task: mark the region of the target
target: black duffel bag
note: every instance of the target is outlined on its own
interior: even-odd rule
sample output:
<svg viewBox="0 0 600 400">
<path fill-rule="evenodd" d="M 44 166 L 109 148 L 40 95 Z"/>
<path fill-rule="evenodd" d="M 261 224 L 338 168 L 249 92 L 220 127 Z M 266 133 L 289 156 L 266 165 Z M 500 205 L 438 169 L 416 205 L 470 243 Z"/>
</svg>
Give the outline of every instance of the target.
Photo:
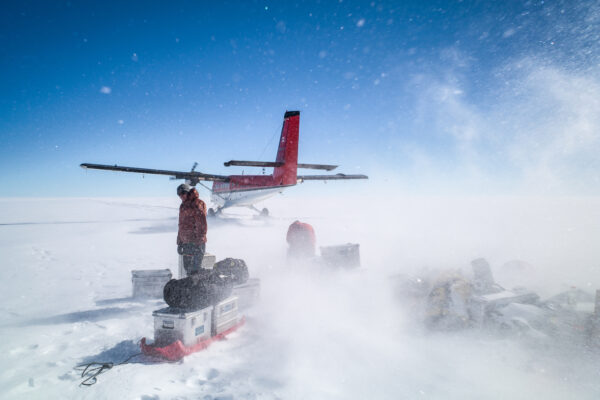
<svg viewBox="0 0 600 400">
<path fill-rule="evenodd" d="M 214 278 L 210 275 L 199 279 L 196 284 L 192 277 L 177 280 L 173 279 L 166 284 L 163 290 L 163 296 L 165 301 L 170 307 L 186 309 L 198 309 L 207 307 L 219 303 L 231 295 L 232 289 L 232 284 L 222 279 Z"/>
<path fill-rule="evenodd" d="M 249 275 L 248 268 L 244 260 L 231 258 L 227 258 L 216 263 L 213 268 L 213 276 L 215 275 L 225 280 L 230 281 L 234 285 L 239 285 L 247 282 Z"/>
</svg>

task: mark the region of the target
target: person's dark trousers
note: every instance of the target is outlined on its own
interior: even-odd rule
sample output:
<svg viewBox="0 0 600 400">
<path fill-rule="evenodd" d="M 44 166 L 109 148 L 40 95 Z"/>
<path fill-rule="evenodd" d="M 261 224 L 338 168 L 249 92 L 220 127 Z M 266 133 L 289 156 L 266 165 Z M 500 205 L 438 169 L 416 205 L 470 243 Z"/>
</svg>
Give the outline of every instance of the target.
<svg viewBox="0 0 600 400">
<path fill-rule="evenodd" d="M 200 271 L 205 250 L 205 244 L 198 245 L 196 244 L 189 243 L 182 245 L 183 249 L 183 265 L 186 272 L 187 276 L 189 276 L 194 272 Z"/>
</svg>

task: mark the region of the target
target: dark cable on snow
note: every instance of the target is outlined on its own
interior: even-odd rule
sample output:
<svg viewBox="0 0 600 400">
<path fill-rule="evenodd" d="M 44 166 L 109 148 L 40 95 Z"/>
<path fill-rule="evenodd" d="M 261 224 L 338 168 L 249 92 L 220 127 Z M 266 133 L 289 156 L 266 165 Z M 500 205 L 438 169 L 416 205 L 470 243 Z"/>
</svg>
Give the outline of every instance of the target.
<svg viewBox="0 0 600 400">
<path fill-rule="evenodd" d="M 86 364 L 82 364 L 75 367 L 76 370 L 82 370 L 81 378 L 84 378 L 80 385 L 86 386 L 90 386 L 94 385 L 97 381 L 97 376 L 110 369 L 116 366 L 127 364 L 131 359 L 144 353 L 140 352 L 132 355 L 123 361 L 115 365 L 113 362 L 91 362 Z M 161 360 L 161 362 L 176 363 L 180 362 L 180 360 L 172 361 L 165 360 Z"/>
<path fill-rule="evenodd" d="M 84 364 L 76 367 L 76 368 L 85 367 L 81 375 L 82 378 L 86 378 L 79 385 L 90 386 L 97 382 L 97 376 L 106 370 L 111 369 L 114 364 L 109 362 L 110 363 L 99 363 L 93 362 L 88 364 Z"/>
<path fill-rule="evenodd" d="M 85 386 L 90 386 L 94 385 L 97 381 L 97 376 L 110 369 L 115 366 L 122 365 L 127 363 L 133 358 L 142 354 L 144 354 L 140 352 L 132 355 L 125 360 L 117 364 L 110 362 L 103 363 L 99 362 L 93 362 L 76 366 L 75 369 L 82 369 L 81 378 L 85 379 L 79 384 Z"/>
</svg>

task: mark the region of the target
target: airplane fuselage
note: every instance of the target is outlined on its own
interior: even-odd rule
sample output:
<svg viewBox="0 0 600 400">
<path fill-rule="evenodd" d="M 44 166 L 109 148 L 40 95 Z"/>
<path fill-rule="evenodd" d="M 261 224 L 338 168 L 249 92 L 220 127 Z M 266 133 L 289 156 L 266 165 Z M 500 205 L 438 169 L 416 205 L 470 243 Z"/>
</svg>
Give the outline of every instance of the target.
<svg viewBox="0 0 600 400">
<path fill-rule="evenodd" d="M 276 181 L 272 175 L 240 175 L 236 176 L 231 176 L 229 182 L 213 182 L 211 201 L 216 204 L 219 208 L 224 208 L 234 206 L 251 206 L 256 203 L 280 193 L 285 189 L 295 185 L 285 185 L 280 182 Z"/>
</svg>

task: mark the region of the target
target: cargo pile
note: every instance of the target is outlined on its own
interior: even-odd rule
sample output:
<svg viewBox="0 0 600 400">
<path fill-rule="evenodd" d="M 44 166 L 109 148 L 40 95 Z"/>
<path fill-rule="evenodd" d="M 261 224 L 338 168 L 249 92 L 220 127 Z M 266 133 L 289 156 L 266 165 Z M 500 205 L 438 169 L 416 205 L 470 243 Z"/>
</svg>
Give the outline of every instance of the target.
<svg viewBox="0 0 600 400">
<path fill-rule="evenodd" d="M 215 257 L 210 254 L 204 257 L 200 272 L 172 280 L 170 270 L 158 270 L 132 271 L 134 297 L 163 297 L 168 307 L 153 311 L 154 323 L 154 342 L 150 345 L 144 337 L 141 342 L 141 349 L 144 354 L 163 358 L 169 360 L 177 360 L 187 355 L 204 349 L 216 340 L 220 340 L 244 324 L 245 318 L 240 314 L 240 310 L 252 306 L 258 298 L 260 290 L 260 280 L 250 279 L 246 263 L 240 259 L 227 258 L 215 263 Z"/>
<path fill-rule="evenodd" d="M 419 310 L 418 317 L 429 330 L 444 331 L 471 329 L 480 329 L 505 335 L 514 335 L 540 340 L 563 340 L 587 346 L 600 347 L 600 290 L 593 294 L 577 288 L 573 288 L 546 299 L 541 299 L 539 295 L 532 291 L 522 287 L 507 290 L 495 282 L 490 266 L 484 258 L 471 261 L 472 275 L 468 276 L 458 271 L 443 271 L 418 277 L 405 275 L 396 275 L 392 277 L 396 296 L 412 310 Z"/>
</svg>

